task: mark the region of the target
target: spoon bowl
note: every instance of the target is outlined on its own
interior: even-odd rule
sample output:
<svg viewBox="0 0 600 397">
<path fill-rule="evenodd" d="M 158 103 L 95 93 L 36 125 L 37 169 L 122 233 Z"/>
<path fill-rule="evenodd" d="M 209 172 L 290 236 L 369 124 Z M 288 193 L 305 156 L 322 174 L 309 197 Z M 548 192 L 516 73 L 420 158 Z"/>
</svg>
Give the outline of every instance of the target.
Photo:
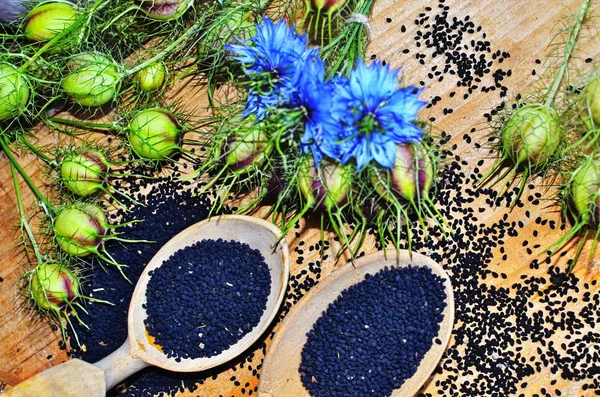
<svg viewBox="0 0 600 397">
<path fill-rule="evenodd" d="M 442 313 L 443 317 L 437 337 L 442 342 L 438 344 L 434 343 L 422 359 L 414 375 L 407 379 L 400 388 L 392 392 L 391 397 L 405 397 L 415 395 L 433 372 L 442 356 L 448 343 L 452 331 L 454 319 L 454 298 L 449 276 L 439 264 L 420 254 L 402 251 L 389 251 L 387 257 L 381 252 L 365 256 L 336 270 L 324 279 L 297 303 L 282 322 L 267 350 L 262 369 L 258 393 L 258 397 L 278 397 L 282 396 L 309 397 L 309 393 L 302 384 L 299 371 L 302 349 L 308 338 L 307 334 L 331 303 L 335 301 L 342 291 L 365 280 L 365 274 L 374 275 L 385 267 L 403 267 L 410 266 L 425 267 L 431 270 L 433 274 L 441 277 L 446 295 L 446 305 Z"/>
<path fill-rule="evenodd" d="M 138 281 L 130 303 L 128 317 L 128 338 L 120 348 L 99 362 L 91 364 L 75 359 L 59 365 L 41 373 L 21 383 L 8 392 L 8 396 L 84 396 L 89 397 L 104 396 L 108 390 L 132 374 L 150 365 L 156 366 L 175 372 L 191 372 L 202 371 L 222 364 L 236 357 L 250 347 L 266 330 L 276 315 L 285 295 L 289 274 L 289 250 L 285 239 L 281 239 L 281 231 L 273 224 L 264 220 L 247 216 L 231 215 L 225 215 L 206 219 L 187 228 L 168 241 L 148 263 Z M 269 269 L 271 280 L 271 290 L 267 300 L 266 307 L 257 325 L 233 345 L 213 357 L 187 358 L 177 359 L 166 356 L 145 329 L 144 321 L 148 316 L 144 307 L 146 300 L 146 293 L 151 271 L 158 268 L 177 251 L 203 240 L 220 238 L 227 241 L 232 240 L 247 244 L 261 253 Z"/>
</svg>

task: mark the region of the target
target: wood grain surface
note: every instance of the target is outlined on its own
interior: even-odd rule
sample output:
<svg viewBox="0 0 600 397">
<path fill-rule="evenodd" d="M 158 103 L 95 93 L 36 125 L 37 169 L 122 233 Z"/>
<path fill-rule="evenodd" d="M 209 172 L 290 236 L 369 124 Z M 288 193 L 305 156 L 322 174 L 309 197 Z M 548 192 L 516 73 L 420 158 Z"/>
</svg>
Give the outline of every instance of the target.
<svg viewBox="0 0 600 397">
<path fill-rule="evenodd" d="M 546 69 L 552 40 L 560 28 L 560 23 L 580 6 L 581 0 L 537 2 L 530 0 L 488 0 L 470 1 L 448 0 L 381 0 L 376 2 L 370 25 L 371 38 L 366 57 L 384 60 L 394 68 L 402 67 L 403 84 L 423 87 L 422 99 L 433 104 L 421 112 L 421 118 L 432 120 L 435 133 L 451 136 L 447 145 L 452 154 L 445 163 L 446 167 L 456 166 L 464 176 L 442 181 L 451 198 L 462 197 L 468 200 L 460 208 L 449 204 L 446 210 L 457 226 L 454 232 L 474 226 L 483 239 L 464 234 L 464 246 L 455 242 L 462 236 L 454 235 L 454 245 L 441 242 L 416 250 L 437 259 L 454 279 L 457 320 L 448 353 L 421 392 L 429 396 L 458 395 L 590 396 L 600 393 L 600 372 L 598 368 L 600 345 L 600 324 L 596 299 L 600 291 L 598 276 L 600 252 L 587 260 L 591 242 L 587 244 L 574 271 L 576 283 L 566 291 L 552 287 L 555 270 L 563 274 L 576 249 L 572 246 L 546 263 L 538 254 L 540 249 L 556 241 L 562 234 L 560 208 L 551 198 L 548 181 L 536 180 L 536 187 L 526 187 L 521 206 L 490 205 L 488 195 L 474 196 L 472 174 L 482 173 L 491 168 L 496 156 L 487 146 L 489 130 L 485 115 L 505 100 L 534 91 Z M 0 384 L 22 380 L 68 359 L 66 351 L 59 348 L 60 333 L 30 314 L 19 301 L 19 278 L 26 260 L 18 244 L 17 211 L 9 164 L 4 153 L 0 153 L 0 339 Z M 434 74 L 444 69 L 445 59 L 419 39 L 447 6 L 448 21 L 469 19 L 474 25 L 473 34 L 466 30 L 463 37 L 472 48 L 478 39 L 491 49 L 483 55 L 492 63 L 492 73 L 500 68 L 501 85 L 506 87 L 506 97 L 501 97 L 499 89 L 483 93 L 481 86 L 494 86 L 494 73 L 485 74 L 476 89 L 457 85 L 461 77 L 450 73 Z M 321 258 L 314 247 L 321 239 L 315 226 L 303 224 L 288 239 L 291 255 L 290 304 L 298 300 L 313 283 L 307 281 L 306 269 L 319 265 L 321 279 L 345 261 L 334 262 L 333 253 Z M 263 351 L 259 349 L 248 354 L 239 366 L 224 367 L 222 372 L 208 379 L 194 392 L 183 392 L 181 396 L 243 396 L 257 389 Z M 595 1 L 575 54 L 572 79 L 600 65 L 600 36 L 597 29 L 600 7 Z M 181 100 L 190 112 L 203 112 L 207 97 L 197 88 L 180 85 L 172 90 L 172 98 Z M 468 254 L 479 245 L 488 245 L 490 252 L 480 273 L 468 279 L 477 286 L 455 284 L 464 279 L 464 261 L 478 259 Z M 41 164 L 32 156 L 24 154 L 19 158 L 29 173 L 42 183 L 49 183 Z M 504 300 L 491 301 L 486 312 L 476 312 L 471 305 L 473 291 L 481 294 L 481 299 L 501 293 Z M 55 144 L 60 134 L 41 127 L 34 134 L 43 144 Z M 28 212 L 35 213 L 34 200 L 22 180 L 21 187 Z M 487 339 L 477 332 L 478 324 L 481 330 L 494 329 Z M 478 363 L 488 361 L 498 359 L 493 368 L 485 368 Z M 523 328 L 540 327 L 534 334 L 523 333 Z M 366 253 L 377 250 L 370 239 Z M 496 225 L 504 225 L 505 233 L 497 233 Z M 500 325 L 506 327 L 502 338 L 498 339 Z M 579 320 L 586 312 L 593 320 Z M 424 24 L 416 25 L 423 17 L 430 17 Z M 524 305 L 514 305 L 524 297 Z M 498 380 L 509 379 L 505 386 Z M 469 337 L 480 342 L 468 343 Z M 535 292 L 527 288 L 535 284 Z M 463 259 L 461 268 L 455 265 Z"/>
</svg>

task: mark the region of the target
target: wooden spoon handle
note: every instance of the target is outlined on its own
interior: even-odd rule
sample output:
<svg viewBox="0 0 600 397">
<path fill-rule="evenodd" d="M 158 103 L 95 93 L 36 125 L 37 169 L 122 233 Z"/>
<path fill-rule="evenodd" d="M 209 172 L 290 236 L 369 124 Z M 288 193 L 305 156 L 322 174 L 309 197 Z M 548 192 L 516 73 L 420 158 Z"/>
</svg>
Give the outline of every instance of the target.
<svg viewBox="0 0 600 397">
<path fill-rule="evenodd" d="M 105 397 L 106 391 L 105 374 L 103 370 L 93 365 L 77 359 L 73 359 L 42 372 L 20 383 L 15 387 L 6 392 L 6 396 L 13 397 L 21 397 L 42 396 L 54 397 L 58 396 L 65 397 Z"/>
</svg>

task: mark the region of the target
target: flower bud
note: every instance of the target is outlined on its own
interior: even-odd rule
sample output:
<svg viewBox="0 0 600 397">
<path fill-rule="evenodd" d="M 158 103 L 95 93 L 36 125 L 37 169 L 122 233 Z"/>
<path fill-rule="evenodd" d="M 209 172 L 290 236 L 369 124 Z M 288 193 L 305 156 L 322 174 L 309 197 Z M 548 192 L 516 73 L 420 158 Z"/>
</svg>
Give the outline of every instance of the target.
<svg viewBox="0 0 600 397">
<path fill-rule="evenodd" d="M 229 137 L 225 146 L 225 163 L 233 170 L 242 171 L 261 164 L 265 158 L 272 151 L 272 147 L 265 132 L 258 126 L 251 125 L 248 129 L 237 130 L 235 134 Z"/>
<path fill-rule="evenodd" d="M 597 224 L 600 219 L 600 161 L 597 157 L 593 159 L 589 159 L 575 170 L 569 186 L 573 211 L 575 218 L 585 223 L 590 223 Z"/>
<path fill-rule="evenodd" d="M 128 124 L 128 136 L 131 147 L 136 154 L 144 159 L 159 160 L 170 158 L 176 151 L 180 149 L 179 145 L 181 140 L 182 128 L 179 124 L 174 114 L 164 109 L 157 108 L 143 110 L 137 113 Z"/>
<path fill-rule="evenodd" d="M 79 288 L 80 284 L 76 276 L 70 271 L 63 266 L 55 263 L 41 264 L 36 267 L 31 276 L 29 285 L 31 296 L 38 307 L 45 310 L 51 310 L 58 311 L 74 300 L 79 296 Z"/>
<path fill-rule="evenodd" d="M 68 64 L 69 72 L 62 82 L 62 87 L 72 101 L 80 105 L 90 107 L 104 105 L 114 98 L 119 85 L 121 76 L 118 71 L 118 66 L 106 56 L 94 53 L 78 54 L 70 60 Z"/>
<path fill-rule="evenodd" d="M 98 248 L 101 244 L 108 231 L 108 222 L 103 210 L 98 206 L 90 204 L 76 204 L 70 206 L 64 207 L 57 216 L 54 223 L 54 230 L 56 241 L 63 250 L 70 255 L 83 257 L 96 252 Z"/>
<path fill-rule="evenodd" d="M 537 166 L 541 165 L 554 155 L 557 151 L 562 139 L 562 134 L 558 116 L 556 112 L 553 108 L 539 104 L 530 104 L 522 107 L 511 115 L 501 134 L 501 142 L 504 153 L 518 165 L 526 162 L 531 166 Z"/>
<path fill-rule="evenodd" d="M 320 164 L 319 169 L 314 166 L 314 159 L 310 156 L 306 156 L 301 159 L 298 171 L 298 186 L 307 203 L 314 205 L 321 209 L 330 210 L 335 207 L 344 204 L 351 189 L 354 171 L 353 166 L 349 164 L 344 165 L 329 159 L 323 159 Z"/>
<path fill-rule="evenodd" d="M 583 92 L 583 97 L 581 115 L 586 124 L 590 129 L 595 127 L 600 128 L 600 75 L 587 84 Z"/>
<path fill-rule="evenodd" d="M 157 20 L 173 20 L 184 14 L 193 4 L 193 0 L 140 0 L 141 7 L 149 18 Z"/>
<path fill-rule="evenodd" d="M 13 66 L 7 63 L 0 63 L 0 121 L 12 117 L 17 117 L 22 113 L 28 103 L 30 94 L 30 89 L 27 78 Z"/>
<path fill-rule="evenodd" d="M 80 196 L 86 196 L 97 192 L 101 190 L 105 181 L 107 172 L 109 168 L 109 164 L 103 153 L 99 151 L 90 149 L 80 149 L 70 153 L 64 157 L 60 165 L 60 172 L 61 178 L 65 186 L 72 192 Z"/>
<path fill-rule="evenodd" d="M 393 168 L 387 172 L 384 170 L 371 172 L 371 181 L 375 189 L 381 197 L 388 201 L 394 201 L 393 195 L 407 201 L 412 203 L 417 202 L 422 198 L 427 197 L 433 183 L 435 175 L 434 167 L 434 163 L 430 155 L 424 147 L 418 144 L 403 143 L 396 146 L 396 156 Z"/>
<path fill-rule="evenodd" d="M 25 20 L 24 25 L 24 35 L 28 40 L 33 42 L 48 41 L 72 25 L 76 19 L 76 11 L 74 6 L 70 3 L 58 1 L 53 1 L 40 4 L 32 9 Z"/>
<path fill-rule="evenodd" d="M 160 89 L 163 84 L 165 80 L 166 74 L 166 69 L 164 63 L 160 61 L 153 63 L 136 73 L 135 77 L 138 83 L 139 89 L 146 91 L 154 91 Z"/>
</svg>

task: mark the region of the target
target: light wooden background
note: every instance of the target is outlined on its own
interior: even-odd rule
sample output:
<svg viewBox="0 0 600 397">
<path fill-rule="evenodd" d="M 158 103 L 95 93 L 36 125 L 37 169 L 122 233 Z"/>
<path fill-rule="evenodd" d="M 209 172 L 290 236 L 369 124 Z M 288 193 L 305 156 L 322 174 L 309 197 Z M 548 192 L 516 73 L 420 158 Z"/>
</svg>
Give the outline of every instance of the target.
<svg viewBox="0 0 600 397">
<path fill-rule="evenodd" d="M 457 144 L 456 153 L 469 163 L 467 169 L 474 167 L 479 160 L 485 159 L 482 171 L 490 168 L 494 160 L 487 149 L 475 149 L 474 142 L 486 143 L 484 115 L 501 102 L 497 92 L 485 94 L 477 91 L 464 101 L 462 94 L 467 90 L 456 88 L 456 78 L 446 77 L 443 82 L 425 78 L 433 63 L 422 66 L 415 57 L 416 51 L 430 55 L 431 50 L 417 49 L 413 37 L 418 29 L 414 21 L 426 6 L 436 8 L 439 2 L 432 0 L 377 0 L 370 25 L 372 41 L 367 52 L 367 58 L 373 54 L 396 67 L 402 67 L 404 83 L 417 85 L 422 80 L 427 82 L 423 96 L 424 101 L 439 96 L 443 99 L 436 106 L 423 111 L 423 118 L 436 117 L 435 128 L 439 131 L 447 131 L 453 138 L 448 145 Z M 58 348 L 59 333 L 51 330 L 46 322 L 35 320 L 25 311 L 19 310 L 17 281 L 22 271 L 24 259 L 19 248 L 15 246 L 18 240 L 16 204 L 8 162 L 4 153 L 0 153 L 0 276 L 3 280 L 0 285 L 0 374 L 5 373 L 23 379 L 65 360 L 67 355 Z M 536 64 L 535 59 L 545 60 L 548 54 L 547 48 L 556 32 L 557 23 L 581 4 L 581 0 L 546 1 L 520 0 L 484 0 L 472 1 L 446 0 L 451 16 L 463 17 L 469 15 L 476 26 L 480 24 L 493 48 L 509 52 L 511 57 L 504 61 L 502 69 L 512 71 L 512 76 L 502 82 L 509 88 L 508 97 L 514 97 L 518 92 L 527 93 L 538 77 L 531 74 L 534 68 L 540 75 L 544 70 L 544 65 Z M 509 260 L 502 261 L 502 254 L 498 248 L 493 260 L 499 269 L 508 275 L 507 279 L 492 279 L 485 282 L 498 287 L 508 287 L 519 280 L 521 275 L 534 273 L 528 265 L 536 256 L 527 254 L 521 243 L 522 239 L 530 239 L 534 229 L 541 230 L 537 242 L 543 246 L 558 239 L 561 232 L 533 224 L 533 220 L 539 215 L 559 221 L 558 207 L 536 206 L 528 219 L 524 217 L 527 206 L 509 211 L 504 207 L 478 215 L 480 222 L 491 224 L 509 213 L 509 222 L 514 220 L 526 222 L 519 237 L 505 240 L 504 249 Z M 592 395 L 593 391 L 580 389 L 581 383 L 565 381 L 560 376 L 547 371 L 538 373 L 526 380 L 529 385 L 522 393 L 534 395 L 546 387 L 550 396 L 556 388 L 571 396 Z M 589 21 L 576 54 L 578 64 L 589 69 L 594 65 L 581 61 L 589 57 L 600 67 L 600 38 L 593 26 L 599 26 L 600 6 L 596 3 L 590 12 L 596 17 Z M 241 395 L 240 388 L 228 381 L 233 373 L 230 369 L 213 380 L 207 381 L 199 390 L 188 395 L 217 396 Z M 583 283 L 598 279 L 600 254 L 589 261 L 581 260 L 574 271 Z M 301 240 L 316 242 L 319 237 L 314 229 L 306 229 L 300 239 L 290 240 L 292 255 L 292 274 L 296 274 L 310 261 L 318 258 L 305 255 L 304 265 L 296 265 L 295 245 Z M 179 86 L 173 95 L 188 102 L 190 109 L 198 109 L 204 102 L 201 91 Z M 43 180 L 43 171 L 33 157 L 24 155 L 21 159 L 27 170 L 39 180 Z M 433 395 L 444 395 L 437 383 L 449 374 L 443 372 L 432 377 L 425 390 Z M 239 370 L 234 373 L 243 385 L 249 381 L 251 390 L 258 382 L 249 371 Z M 536 356 L 537 345 L 524 339 L 520 344 L 524 356 Z M 37 133 L 43 143 L 57 140 L 56 134 L 41 128 Z M 28 208 L 32 209 L 33 200 L 23 182 L 22 188 Z M 329 260 L 322 263 L 324 277 L 336 265 Z M 577 310 L 583 303 L 581 299 L 576 303 L 567 305 L 569 310 Z M 555 261 L 555 265 L 565 267 L 568 255 Z M 471 134 L 474 143 L 468 145 L 462 138 L 464 134 Z M 444 115 L 443 108 L 454 108 L 453 114 Z M 451 98 L 448 93 L 457 90 L 457 95 Z M 441 57 L 434 60 L 443 68 Z M 406 25 L 406 32 L 402 34 L 401 25 Z M 407 55 L 402 52 L 406 47 L 411 51 Z M 474 126 L 478 132 L 469 133 Z M 542 268 L 538 274 L 546 274 Z M 525 196 L 533 192 L 527 190 Z"/>
</svg>

